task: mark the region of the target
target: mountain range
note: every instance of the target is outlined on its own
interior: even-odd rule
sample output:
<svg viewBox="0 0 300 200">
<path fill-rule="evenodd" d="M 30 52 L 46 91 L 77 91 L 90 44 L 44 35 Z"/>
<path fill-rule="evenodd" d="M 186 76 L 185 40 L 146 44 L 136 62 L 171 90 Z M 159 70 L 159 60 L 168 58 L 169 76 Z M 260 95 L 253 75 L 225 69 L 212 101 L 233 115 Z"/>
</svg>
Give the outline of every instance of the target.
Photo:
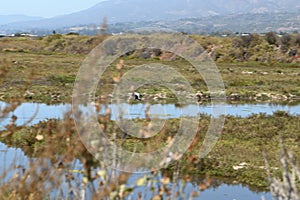
<svg viewBox="0 0 300 200">
<path fill-rule="evenodd" d="M 0 15 L 0 25 L 8 24 L 12 23 L 21 22 L 30 21 L 41 20 L 44 18 L 40 17 L 31 16 L 23 15 Z"/>
<path fill-rule="evenodd" d="M 172 21 L 187 18 L 201 18 L 205 17 L 209 20 L 208 16 L 223 16 L 243 14 L 277 13 L 284 12 L 293 12 L 300 11 L 300 0 L 170 0 L 166 1 L 162 0 L 107 0 L 97 4 L 91 8 L 74 13 L 66 15 L 57 16 L 52 18 L 44 19 L 30 19 L 26 17 L 21 17 L 19 22 L 0 15 L 0 24 L 7 23 L 0 26 L 0 30 L 21 30 L 44 29 L 54 29 L 81 25 L 94 24 L 98 25 L 102 22 L 104 17 L 106 17 L 109 24 L 129 22 L 154 21 Z"/>
</svg>

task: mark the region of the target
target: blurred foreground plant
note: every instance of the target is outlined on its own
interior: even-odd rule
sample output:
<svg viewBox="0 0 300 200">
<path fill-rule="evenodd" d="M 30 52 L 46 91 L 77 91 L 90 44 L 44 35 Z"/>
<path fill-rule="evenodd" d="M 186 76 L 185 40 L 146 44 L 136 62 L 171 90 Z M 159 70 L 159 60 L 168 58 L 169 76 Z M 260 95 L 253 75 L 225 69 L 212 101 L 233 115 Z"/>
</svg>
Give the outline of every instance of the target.
<svg viewBox="0 0 300 200">
<path fill-rule="evenodd" d="M 280 178 L 271 176 L 270 167 L 268 162 L 267 159 L 265 159 L 268 176 L 270 183 L 270 190 L 273 196 L 274 197 L 279 199 L 277 200 L 296 200 L 300 199 L 300 194 L 299 190 L 300 184 L 299 185 L 300 177 L 300 170 L 296 163 L 296 161 L 292 153 L 287 151 L 284 146 L 282 140 L 280 140 L 281 152 L 281 157 L 280 161 L 281 163 L 282 177 Z"/>
</svg>

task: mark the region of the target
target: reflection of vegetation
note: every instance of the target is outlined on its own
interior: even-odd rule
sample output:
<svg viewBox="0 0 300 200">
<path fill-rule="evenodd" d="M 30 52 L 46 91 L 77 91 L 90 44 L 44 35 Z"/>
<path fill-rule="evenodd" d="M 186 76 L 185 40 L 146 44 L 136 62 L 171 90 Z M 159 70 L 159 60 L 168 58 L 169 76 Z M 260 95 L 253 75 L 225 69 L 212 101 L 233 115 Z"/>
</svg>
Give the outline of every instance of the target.
<svg viewBox="0 0 300 200">
<path fill-rule="evenodd" d="M 174 163 L 166 170 L 173 170 L 180 166 L 181 176 L 189 176 L 209 174 L 211 176 L 228 177 L 234 182 L 241 183 L 265 189 L 269 188 L 262 152 L 265 151 L 269 162 L 272 167 L 271 170 L 277 173 L 280 172 L 275 168 L 280 166 L 277 156 L 280 152 L 279 143 L 279 137 L 283 138 L 287 147 L 295 153 L 295 155 L 299 155 L 300 150 L 297 145 L 300 135 L 299 116 L 291 116 L 284 112 L 276 112 L 274 115 L 268 116 L 261 114 L 251 116 L 247 118 L 233 117 L 228 116 L 224 128 L 222 135 L 217 144 L 209 155 L 201 160 L 197 158 L 198 153 L 210 121 L 208 116 L 202 115 L 200 121 L 198 134 L 190 149 L 184 156 L 178 164 Z M 73 122 L 67 119 L 63 121 L 50 120 L 31 127 L 24 128 L 7 137 L 1 139 L 4 143 L 18 147 L 23 148 L 29 156 L 48 158 L 55 164 L 59 162 L 57 158 L 63 158 L 63 165 L 67 166 L 69 162 L 76 158 L 80 159 L 84 163 L 88 162 L 88 166 L 97 166 L 97 162 L 86 151 L 77 135 Z M 130 151 L 150 151 L 159 147 L 157 145 L 162 146 L 166 145 L 177 132 L 179 121 L 178 119 L 170 119 L 160 133 L 155 137 L 148 139 L 139 139 L 128 136 L 124 140 L 124 134 L 118 129 L 114 129 L 114 121 L 109 121 L 105 126 L 104 121 L 100 121 L 100 127 L 104 127 L 109 138 L 112 138 L 114 130 L 117 134 L 116 143 L 126 148 Z M 247 163 L 239 169 L 235 169 L 234 166 L 239 166 L 240 163 Z M 37 135 L 42 136 L 39 141 Z M 93 177 L 92 173 L 86 177 Z M 4 130 L 1 134 L 5 134 Z"/>
</svg>

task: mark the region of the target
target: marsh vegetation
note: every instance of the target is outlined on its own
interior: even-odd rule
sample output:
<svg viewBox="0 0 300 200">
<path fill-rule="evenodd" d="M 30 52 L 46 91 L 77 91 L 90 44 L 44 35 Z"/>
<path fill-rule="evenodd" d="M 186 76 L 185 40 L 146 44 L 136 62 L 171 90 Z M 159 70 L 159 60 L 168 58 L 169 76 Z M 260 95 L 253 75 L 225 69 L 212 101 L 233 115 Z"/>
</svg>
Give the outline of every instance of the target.
<svg viewBox="0 0 300 200">
<path fill-rule="evenodd" d="M 280 188 L 280 180 L 270 177 L 283 177 L 283 182 L 292 177 L 297 177 L 284 189 L 293 188 L 293 198 L 297 195 L 299 178 L 295 174 L 299 173 L 297 166 L 299 158 L 300 126 L 299 121 L 300 113 L 296 110 L 294 115 L 280 110 L 272 114 L 252 114 L 246 117 L 227 115 L 222 134 L 213 150 L 205 158 L 199 158 L 198 155 L 212 116 L 201 113 L 196 137 L 184 155 L 179 159 L 171 160 L 168 167 L 164 167 L 161 171 L 153 171 L 130 182 L 132 174 L 114 171 L 100 161 L 95 159 L 85 147 L 78 135 L 71 111 L 65 113 L 63 118 L 45 120 L 33 125 L 28 125 L 30 121 L 22 125 L 17 125 L 18 116 L 11 116 L 10 122 L 0 133 L 0 141 L 7 146 L 22 149 L 28 159 L 27 165 L 13 165 L 1 174 L 0 189 L 1 198 L 6 199 L 78 198 L 82 197 L 100 199 L 110 198 L 114 199 L 130 197 L 138 199 L 152 197 L 156 199 L 180 197 L 184 198 L 186 183 L 192 183 L 196 185 L 189 197 L 197 198 L 206 189 L 220 185 L 221 178 L 230 184 L 243 184 L 255 191 L 270 191 L 279 196 L 284 193 Z M 87 53 L 108 36 L 53 35 L 39 38 L 1 38 L 0 51 L 0 101 L 9 102 L 6 106 L 0 108 L 0 121 L 16 109 L 24 102 L 37 102 L 50 104 L 71 103 L 72 91 L 77 72 Z M 199 42 L 215 61 L 224 81 L 226 96 L 231 102 L 284 102 L 288 104 L 297 104 L 300 97 L 300 65 L 297 57 L 299 48 L 298 35 L 291 35 L 289 39 L 271 38 L 255 35 L 244 38 L 239 37 L 227 38 L 194 35 L 193 38 Z M 160 52 L 144 51 L 144 53 L 134 52 L 115 61 L 100 79 L 96 93 L 95 106 L 97 110 L 110 102 L 110 96 L 118 77 L 138 65 L 156 62 L 173 67 L 188 79 L 195 90 L 194 94 L 185 94 L 191 98 L 199 90 L 203 92 L 204 98 L 199 103 L 209 102 L 209 93 L 203 79 L 196 74 L 192 66 L 181 58 L 175 58 L 168 52 Z M 148 152 L 169 144 L 178 131 L 181 118 L 169 117 L 161 130 L 154 138 L 140 139 L 128 135 L 121 130 L 111 118 L 110 110 L 98 116 L 99 127 L 106 131 L 110 140 L 129 151 L 136 152 Z M 166 88 L 145 86 L 137 90 L 142 94 L 149 97 L 149 106 L 156 104 L 176 103 L 176 95 Z M 137 118 L 132 120 L 143 126 L 149 126 L 149 119 Z M 139 192 L 139 187 L 148 188 L 148 192 Z M 287 157 L 287 151 L 293 152 L 294 156 Z M 281 156 L 291 162 L 282 162 Z M 288 53 L 296 49 L 296 55 Z M 181 85 L 174 80 L 180 90 Z M 293 169 L 291 175 L 288 169 Z"/>
</svg>

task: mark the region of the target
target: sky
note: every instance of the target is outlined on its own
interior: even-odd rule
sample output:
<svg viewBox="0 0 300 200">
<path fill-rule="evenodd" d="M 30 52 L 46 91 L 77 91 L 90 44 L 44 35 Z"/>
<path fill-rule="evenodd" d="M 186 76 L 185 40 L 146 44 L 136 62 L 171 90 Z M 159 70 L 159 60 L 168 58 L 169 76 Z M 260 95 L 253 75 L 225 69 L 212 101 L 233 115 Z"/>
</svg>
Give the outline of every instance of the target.
<svg viewBox="0 0 300 200">
<path fill-rule="evenodd" d="M 58 15 L 67 14 L 86 9 L 104 0 L 1 0 L 0 11 L 0 15 L 23 14 L 31 16 L 46 17 L 53 17 Z"/>
</svg>

